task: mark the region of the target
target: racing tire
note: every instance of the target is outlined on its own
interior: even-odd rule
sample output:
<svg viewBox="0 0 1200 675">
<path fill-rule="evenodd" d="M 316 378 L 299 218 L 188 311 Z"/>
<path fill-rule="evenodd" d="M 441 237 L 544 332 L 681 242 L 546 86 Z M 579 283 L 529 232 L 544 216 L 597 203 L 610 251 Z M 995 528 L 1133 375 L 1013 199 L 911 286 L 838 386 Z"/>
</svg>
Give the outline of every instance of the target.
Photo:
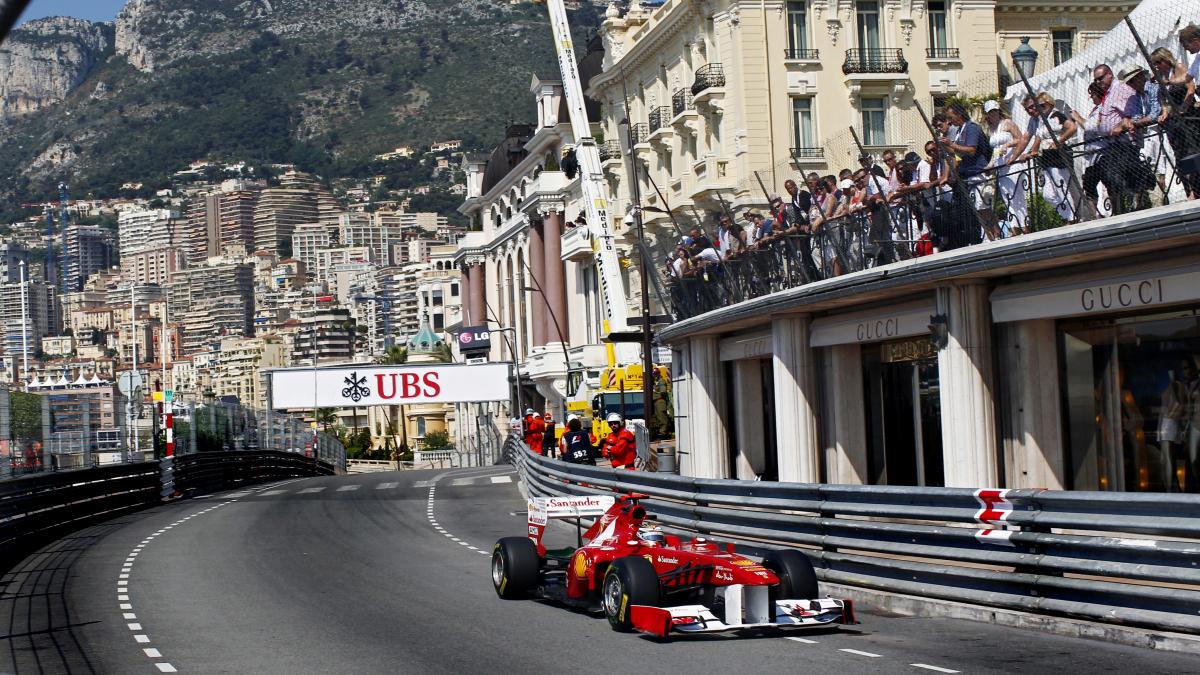
<svg viewBox="0 0 1200 675">
<path fill-rule="evenodd" d="M 775 574 L 780 580 L 778 585 L 771 588 L 769 595 L 771 602 L 781 599 L 815 599 L 819 597 L 818 582 L 813 565 L 806 555 L 796 550 L 772 550 L 763 559 L 763 566 Z"/>
<path fill-rule="evenodd" d="M 492 558 L 491 574 L 496 594 L 503 599 L 517 599 L 525 597 L 536 587 L 539 579 L 541 563 L 536 547 L 530 539 L 522 537 L 507 537 L 499 539 L 494 547 Z"/>
<path fill-rule="evenodd" d="M 645 557 L 629 556 L 617 560 L 612 563 L 604 576 L 601 588 L 601 603 L 606 617 L 612 629 L 619 632 L 629 632 L 633 630 L 631 607 L 635 605 L 658 607 L 661 601 L 661 589 L 658 575 L 653 565 Z"/>
</svg>

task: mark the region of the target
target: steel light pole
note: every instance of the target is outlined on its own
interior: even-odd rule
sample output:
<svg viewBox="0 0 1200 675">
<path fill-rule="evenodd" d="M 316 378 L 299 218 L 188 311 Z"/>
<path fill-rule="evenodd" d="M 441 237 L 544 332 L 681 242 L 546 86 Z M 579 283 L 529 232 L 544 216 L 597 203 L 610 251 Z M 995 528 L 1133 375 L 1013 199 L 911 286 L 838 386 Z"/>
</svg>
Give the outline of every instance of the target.
<svg viewBox="0 0 1200 675">
<path fill-rule="evenodd" d="M 23 260 L 19 262 L 20 276 L 20 294 L 22 317 L 22 372 L 21 379 L 24 380 L 28 377 L 28 328 L 27 287 L 26 280 L 27 276 L 26 266 L 26 262 Z"/>
</svg>

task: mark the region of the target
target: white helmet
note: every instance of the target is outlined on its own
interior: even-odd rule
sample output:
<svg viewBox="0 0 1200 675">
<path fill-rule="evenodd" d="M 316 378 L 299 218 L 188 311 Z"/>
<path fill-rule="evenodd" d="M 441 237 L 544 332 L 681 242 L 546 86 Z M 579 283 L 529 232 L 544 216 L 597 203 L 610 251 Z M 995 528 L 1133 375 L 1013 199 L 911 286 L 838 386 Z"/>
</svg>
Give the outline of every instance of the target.
<svg viewBox="0 0 1200 675">
<path fill-rule="evenodd" d="M 638 531 L 638 539 L 642 542 L 649 545 L 656 545 L 661 546 L 666 544 L 665 534 L 660 529 L 654 526 L 643 524 Z"/>
<path fill-rule="evenodd" d="M 620 414 L 614 412 L 609 414 L 605 420 L 609 423 L 621 423 L 623 422 L 622 418 Z"/>
<path fill-rule="evenodd" d="M 566 422 L 569 423 L 570 421 L 579 419 L 579 416 L 574 414 L 569 414 L 566 419 Z"/>
<path fill-rule="evenodd" d="M 527 408 L 525 412 L 525 415 L 532 415 L 536 414 L 534 410 L 531 408 Z"/>
</svg>

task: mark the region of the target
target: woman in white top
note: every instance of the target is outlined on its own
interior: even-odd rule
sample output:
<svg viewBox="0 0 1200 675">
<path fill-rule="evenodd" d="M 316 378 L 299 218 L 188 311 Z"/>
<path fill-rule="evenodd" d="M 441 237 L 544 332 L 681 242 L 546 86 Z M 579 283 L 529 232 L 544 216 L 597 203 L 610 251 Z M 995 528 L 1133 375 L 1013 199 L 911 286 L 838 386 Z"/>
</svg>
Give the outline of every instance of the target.
<svg viewBox="0 0 1200 675">
<path fill-rule="evenodd" d="M 1022 137 L 1022 132 L 996 100 L 989 100 L 984 103 L 985 129 L 994 152 L 989 168 L 997 169 L 997 183 L 1007 214 L 1006 219 L 998 223 L 998 236 L 1003 237 L 1024 232 L 1027 216 L 1027 205 L 1026 194 L 1030 184 L 1026 162 L 1017 161 L 1016 151 Z"/>
<path fill-rule="evenodd" d="M 1027 133 L 1029 149 L 1018 160 L 1023 161 L 1036 157 L 1042 174 L 1040 181 L 1042 197 L 1055 208 L 1065 222 L 1075 221 L 1075 206 L 1068 190 L 1070 154 L 1065 146 L 1077 131 L 1077 123 L 1057 108 L 1054 98 L 1044 91 L 1034 100 L 1027 99 L 1024 103 L 1031 117 L 1030 126 Z M 1041 113 L 1050 121 L 1048 127 L 1041 123 Z"/>
</svg>

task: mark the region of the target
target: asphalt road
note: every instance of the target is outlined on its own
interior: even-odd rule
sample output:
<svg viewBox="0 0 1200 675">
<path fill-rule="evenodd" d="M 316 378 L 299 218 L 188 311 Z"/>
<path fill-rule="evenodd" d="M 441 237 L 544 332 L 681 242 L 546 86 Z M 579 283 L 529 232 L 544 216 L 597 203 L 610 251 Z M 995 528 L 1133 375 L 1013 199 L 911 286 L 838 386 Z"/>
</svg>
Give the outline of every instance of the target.
<svg viewBox="0 0 1200 675">
<path fill-rule="evenodd" d="M 1200 673 L 1200 658 L 969 622 L 885 616 L 860 611 L 861 626 L 766 637 L 698 637 L 662 643 L 641 636 L 612 633 L 604 619 L 533 601 L 504 602 L 495 597 L 489 577 L 490 545 L 499 537 L 524 532 L 523 504 L 509 471 L 496 468 L 311 478 L 173 503 L 84 530 L 42 550 L 0 579 L 0 622 L 8 621 L 0 643 L 0 672 L 97 673 L 473 673 L 478 672 L 713 673 L 787 671 L 854 673 L 1051 673 L 1119 670 L 1154 673 Z M 573 537 L 565 528 L 550 533 L 566 542 Z"/>
</svg>

